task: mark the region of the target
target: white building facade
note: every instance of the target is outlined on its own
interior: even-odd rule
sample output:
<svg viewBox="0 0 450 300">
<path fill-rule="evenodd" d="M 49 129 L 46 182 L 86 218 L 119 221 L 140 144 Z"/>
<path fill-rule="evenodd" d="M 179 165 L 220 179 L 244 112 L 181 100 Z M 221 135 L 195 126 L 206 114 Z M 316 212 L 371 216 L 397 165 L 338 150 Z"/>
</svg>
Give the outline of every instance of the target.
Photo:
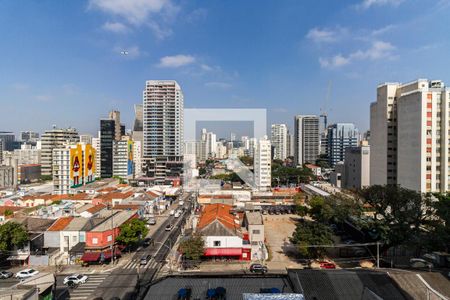
<svg viewBox="0 0 450 300">
<path fill-rule="evenodd" d="M 284 160 L 287 158 L 288 154 L 288 128 L 286 124 L 272 124 L 271 127 L 271 142 L 274 148 L 274 153 L 273 155 L 274 159 Z"/>
<path fill-rule="evenodd" d="M 371 134 L 370 138 L 371 148 L 371 165 L 370 180 L 371 184 L 398 184 L 403 187 L 421 192 L 447 192 L 449 188 L 449 163 L 450 91 L 441 80 L 432 81 L 425 79 L 421 79 L 405 84 L 395 83 L 387 83 L 379 85 L 377 89 L 377 101 L 371 104 Z"/>
<path fill-rule="evenodd" d="M 295 129 L 294 136 L 294 160 L 296 165 L 301 166 L 306 163 L 315 163 L 319 155 L 320 147 L 319 136 L 319 117 L 315 115 L 297 115 L 294 119 L 294 125 Z"/>
<path fill-rule="evenodd" d="M 269 190 L 271 186 L 271 142 L 265 137 L 260 139 L 259 139 L 255 145 L 254 158 L 254 179 L 256 186 L 258 190 Z"/>
</svg>

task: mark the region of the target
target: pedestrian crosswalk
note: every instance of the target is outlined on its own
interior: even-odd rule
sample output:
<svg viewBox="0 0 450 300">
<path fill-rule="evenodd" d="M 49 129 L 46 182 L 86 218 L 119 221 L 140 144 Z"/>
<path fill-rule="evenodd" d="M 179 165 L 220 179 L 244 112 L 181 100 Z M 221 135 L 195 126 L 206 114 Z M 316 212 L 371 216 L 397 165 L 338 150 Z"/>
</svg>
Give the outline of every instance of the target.
<svg viewBox="0 0 450 300">
<path fill-rule="evenodd" d="M 124 269 L 141 269 L 152 268 L 157 264 L 155 260 L 153 259 L 150 261 L 145 265 L 140 265 L 140 260 L 136 259 L 131 259 L 127 264 L 122 267 Z"/>
<path fill-rule="evenodd" d="M 86 283 L 81 284 L 76 288 L 72 290 L 69 291 L 70 295 L 69 299 L 74 300 L 81 300 L 88 299 L 92 298 L 90 297 L 98 286 L 111 274 L 109 273 L 103 273 L 101 274 L 92 274 L 88 275 L 88 279 Z"/>
</svg>

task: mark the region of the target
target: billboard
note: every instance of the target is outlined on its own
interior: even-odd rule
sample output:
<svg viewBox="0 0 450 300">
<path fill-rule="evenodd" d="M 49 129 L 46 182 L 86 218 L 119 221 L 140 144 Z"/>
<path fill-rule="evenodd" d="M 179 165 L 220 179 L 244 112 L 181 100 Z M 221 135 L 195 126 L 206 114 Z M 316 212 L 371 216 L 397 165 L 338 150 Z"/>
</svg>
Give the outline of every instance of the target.
<svg viewBox="0 0 450 300">
<path fill-rule="evenodd" d="M 129 140 L 127 144 L 127 152 L 128 156 L 127 163 L 127 175 L 132 175 L 133 173 L 133 141 Z"/>
<path fill-rule="evenodd" d="M 70 186 L 71 188 L 75 188 L 81 186 L 83 183 L 83 164 L 82 166 L 83 153 L 81 144 L 78 144 L 76 148 L 71 148 L 70 151 L 70 174 L 69 178 L 70 182 Z"/>
<path fill-rule="evenodd" d="M 84 178 L 86 183 L 90 183 L 95 181 L 95 176 L 94 176 L 96 169 L 95 170 L 96 164 L 96 151 L 92 146 L 91 144 L 86 144 L 85 148 L 84 163 L 85 163 L 84 170 Z"/>
</svg>

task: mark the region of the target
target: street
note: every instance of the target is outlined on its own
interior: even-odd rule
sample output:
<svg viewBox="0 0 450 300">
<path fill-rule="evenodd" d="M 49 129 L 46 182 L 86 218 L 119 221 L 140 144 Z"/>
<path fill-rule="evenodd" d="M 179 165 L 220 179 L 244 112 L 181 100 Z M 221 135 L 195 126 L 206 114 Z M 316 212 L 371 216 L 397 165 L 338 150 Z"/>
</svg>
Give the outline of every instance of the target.
<svg viewBox="0 0 450 300">
<path fill-rule="evenodd" d="M 63 280 L 66 275 L 57 276 L 57 299 L 74 299 L 78 300 L 89 299 L 110 299 L 117 297 L 120 299 L 135 299 L 145 294 L 149 287 L 156 273 L 165 263 L 166 258 L 181 232 L 181 229 L 184 225 L 191 211 L 190 202 L 188 200 L 190 194 L 185 194 L 181 198 L 185 203 L 186 208 L 180 217 L 169 216 L 165 221 L 159 224 L 159 227 L 152 236 L 154 243 L 146 248 L 139 248 L 125 265 L 116 268 L 111 271 L 100 274 L 88 274 L 89 278 L 87 282 L 74 289 L 69 291 L 71 297 L 62 291 L 67 289 L 63 284 Z M 145 255 L 151 255 L 151 258 L 145 267 L 140 265 L 140 259 Z M 165 228 L 170 223 L 174 225 L 172 231 L 166 231 Z"/>
</svg>

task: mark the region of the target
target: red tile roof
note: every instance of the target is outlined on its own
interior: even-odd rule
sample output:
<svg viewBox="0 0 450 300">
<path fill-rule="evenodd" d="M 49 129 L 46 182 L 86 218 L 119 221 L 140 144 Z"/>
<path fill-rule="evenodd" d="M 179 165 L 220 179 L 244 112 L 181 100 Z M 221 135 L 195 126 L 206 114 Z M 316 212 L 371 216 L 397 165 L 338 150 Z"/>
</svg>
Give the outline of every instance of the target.
<svg viewBox="0 0 450 300">
<path fill-rule="evenodd" d="M 13 212 L 18 211 L 26 208 L 22 207 L 8 206 L 0 206 L 0 215 L 4 215 L 5 211 L 7 211 L 8 210 Z"/>
<path fill-rule="evenodd" d="M 95 206 L 94 206 L 86 210 L 88 212 L 92 214 L 94 214 L 104 209 L 105 207 L 106 209 L 106 206 L 102 204 L 100 204 Z"/>
<path fill-rule="evenodd" d="M 216 220 L 218 221 L 226 227 L 230 229 L 236 230 L 240 228 L 240 224 L 235 222 L 235 216 L 230 213 L 232 206 L 223 204 L 212 204 L 208 205 L 205 205 L 203 208 L 198 225 L 199 229 L 201 229 L 205 227 L 211 223 Z"/>
<path fill-rule="evenodd" d="M 61 217 L 46 230 L 51 231 L 60 231 L 67 227 L 69 224 L 74 218 L 75 217 Z"/>
<path fill-rule="evenodd" d="M 98 192 L 111 192 L 116 190 L 116 187 L 104 187 L 106 188 L 99 189 Z"/>
</svg>

